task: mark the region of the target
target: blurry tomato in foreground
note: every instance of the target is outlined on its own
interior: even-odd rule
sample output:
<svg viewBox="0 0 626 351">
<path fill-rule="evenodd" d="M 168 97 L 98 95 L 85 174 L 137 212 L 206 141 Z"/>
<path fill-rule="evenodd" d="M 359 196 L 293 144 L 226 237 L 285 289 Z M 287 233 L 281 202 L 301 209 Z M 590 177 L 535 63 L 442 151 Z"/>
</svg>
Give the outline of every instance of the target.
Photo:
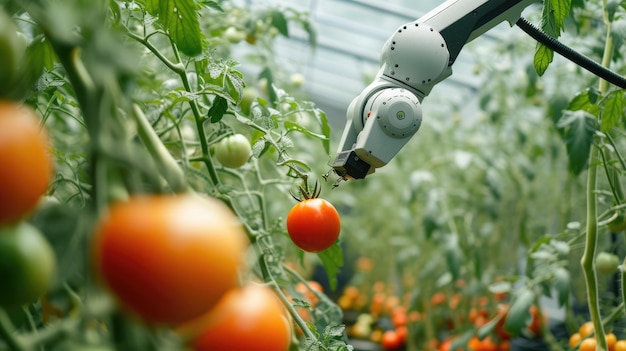
<svg viewBox="0 0 626 351">
<path fill-rule="evenodd" d="M 288 351 L 291 340 L 291 328 L 287 312 L 274 292 L 267 286 L 251 283 L 240 289 L 234 289 L 227 293 L 213 310 L 204 316 L 182 326 L 178 331 L 184 338 L 189 340 L 189 344 L 195 351 Z"/>
<path fill-rule="evenodd" d="M 146 322 L 152 324 L 177 325 L 199 317 L 215 306 L 225 293 L 239 286 L 239 274 L 243 264 L 248 241 L 239 220 L 227 206 L 215 198 L 185 194 L 181 195 L 156 195 L 136 196 L 127 201 L 116 203 L 100 218 L 92 244 L 94 264 L 98 278 L 113 294 L 125 310 L 140 317 Z"/>
</svg>

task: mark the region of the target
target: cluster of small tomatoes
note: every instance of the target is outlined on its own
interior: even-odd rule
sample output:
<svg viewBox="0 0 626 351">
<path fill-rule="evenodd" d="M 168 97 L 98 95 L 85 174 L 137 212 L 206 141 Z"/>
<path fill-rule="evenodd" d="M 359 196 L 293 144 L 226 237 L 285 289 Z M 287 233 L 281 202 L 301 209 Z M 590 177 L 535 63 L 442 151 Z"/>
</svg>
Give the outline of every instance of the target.
<svg viewBox="0 0 626 351">
<path fill-rule="evenodd" d="M 33 109 L 9 100 L 0 100 L 0 280 L 2 284 L 0 291 L 0 307 L 12 309 L 34 301 L 47 291 L 53 280 L 56 272 L 56 259 L 53 249 L 40 231 L 26 221 L 42 200 L 52 176 L 53 164 L 50 155 L 47 133 L 40 126 L 40 119 Z"/>
<path fill-rule="evenodd" d="M 366 287 L 347 286 L 336 302 L 348 316 L 354 315 L 349 324 L 348 334 L 351 338 L 369 341 L 380 345 L 382 349 L 390 351 L 409 349 L 409 344 L 418 345 L 419 349 L 428 350 L 449 351 L 454 344 L 464 350 L 481 351 L 508 351 L 513 334 L 505 330 L 505 322 L 509 307 L 506 303 L 506 293 L 496 293 L 486 296 L 471 296 L 455 291 L 437 291 L 427 296 L 420 296 L 416 299 L 415 294 L 407 293 L 401 297 L 393 294 L 385 284 L 380 281 Z M 543 323 L 547 322 L 546 315 L 535 306 L 531 306 L 529 311 L 531 318 L 523 333 L 529 337 L 540 337 Z M 488 334 L 480 337 L 476 331 L 494 321 L 493 326 Z"/>
<path fill-rule="evenodd" d="M 594 336 L 594 326 L 592 321 L 586 321 L 580 325 L 578 331 L 572 334 L 569 339 L 569 346 L 573 349 L 577 348 L 580 351 L 596 351 L 597 340 Z M 614 333 L 610 332 L 605 334 L 608 351 L 626 351 L 626 340 L 618 339 Z"/>
</svg>

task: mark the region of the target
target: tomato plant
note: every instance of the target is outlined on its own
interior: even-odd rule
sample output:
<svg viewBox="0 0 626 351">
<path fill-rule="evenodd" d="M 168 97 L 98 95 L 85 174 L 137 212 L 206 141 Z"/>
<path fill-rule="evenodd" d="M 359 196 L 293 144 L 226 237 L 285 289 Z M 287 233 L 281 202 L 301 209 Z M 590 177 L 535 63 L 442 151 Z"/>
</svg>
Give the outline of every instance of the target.
<svg viewBox="0 0 626 351">
<path fill-rule="evenodd" d="M 95 269 L 102 282 L 110 289 L 125 308 L 151 323 L 175 325 L 199 316 L 215 305 L 225 292 L 238 286 L 246 245 L 245 234 L 237 218 L 223 203 L 211 198 L 192 195 L 173 196 L 139 196 L 114 204 L 100 220 L 93 241 L 93 257 Z"/>
<path fill-rule="evenodd" d="M 16 308 L 22 305 L 34 302 L 50 288 L 56 274 L 56 259 L 53 249 L 40 231 L 28 223 L 21 222 L 16 224 L 0 227 L 0 279 L 3 283 L 0 293 L 0 306 Z"/>
<path fill-rule="evenodd" d="M 285 351 L 289 349 L 292 330 L 287 312 L 276 295 L 269 287 L 252 283 L 240 289 L 235 289 L 227 292 L 217 305 L 206 315 L 183 326 L 180 331 L 190 339 L 190 345 L 197 351 L 225 351 L 229 350 L 238 351 L 254 350 L 265 351 Z"/>
<path fill-rule="evenodd" d="M 30 213 L 46 190 L 52 177 L 52 162 L 49 147 L 47 133 L 40 126 L 40 119 L 33 109 L 15 102 L 3 100 L 0 104 L 0 170 L 0 196 L 3 200 L 0 204 L 0 225 L 20 220 Z"/>
<path fill-rule="evenodd" d="M 231 168 L 236 168 L 240 167 L 246 163 L 252 154 L 250 142 L 248 140 L 243 134 L 235 134 L 226 137 L 219 141 L 214 147 L 216 159 L 224 166 Z"/>
<path fill-rule="evenodd" d="M 333 245 L 339 237 L 341 226 L 339 214 L 335 208 L 329 201 L 319 198 L 310 198 L 299 202 L 292 207 L 287 216 L 286 224 L 289 235 L 294 244 L 305 252 L 319 252 L 327 249 Z"/>
</svg>

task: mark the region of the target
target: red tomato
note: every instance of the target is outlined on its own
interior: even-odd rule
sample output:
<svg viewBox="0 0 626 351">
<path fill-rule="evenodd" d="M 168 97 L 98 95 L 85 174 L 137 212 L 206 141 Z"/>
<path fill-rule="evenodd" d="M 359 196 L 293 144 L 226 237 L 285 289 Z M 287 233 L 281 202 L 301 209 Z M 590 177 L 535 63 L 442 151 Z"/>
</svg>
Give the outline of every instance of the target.
<svg viewBox="0 0 626 351">
<path fill-rule="evenodd" d="M 40 120 L 33 109 L 27 106 L 8 101 L 0 101 L 0 200 L 0 224 L 17 222 L 35 208 L 39 199 L 44 193 L 51 179 L 53 166 L 49 151 L 48 138 L 46 133 L 39 125 Z"/>
<path fill-rule="evenodd" d="M 294 205 L 288 214 L 287 219 L 287 229 L 290 237 L 294 244 L 305 252 L 319 252 L 327 249 L 333 245 L 338 239 L 340 232 L 340 218 L 338 213 L 334 206 L 325 199 L 317 198 L 312 198 L 301 201 Z"/>
<path fill-rule="evenodd" d="M 285 351 L 289 349 L 291 338 L 291 327 L 287 316 L 287 312 L 273 291 L 268 287 L 251 283 L 240 289 L 230 290 L 208 314 L 184 326 L 181 333 L 192 336 L 190 345 L 197 351 Z"/>
<path fill-rule="evenodd" d="M 395 331 L 393 330 L 389 330 L 384 333 L 382 337 L 381 342 L 382 345 L 385 350 L 394 350 L 398 349 L 404 345 L 404 340 L 402 340 L 402 336 Z"/>
<path fill-rule="evenodd" d="M 222 203 L 215 199 L 191 195 L 168 196 L 163 195 L 133 197 L 129 201 L 117 203 L 100 219 L 93 242 L 93 255 L 96 272 L 102 281 L 115 295 L 123 307 L 150 323 L 176 325 L 202 315 L 217 303 L 224 293 L 238 286 L 238 274 L 242 264 L 247 244 L 245 234 L 235 215 Z"/>
</svg>

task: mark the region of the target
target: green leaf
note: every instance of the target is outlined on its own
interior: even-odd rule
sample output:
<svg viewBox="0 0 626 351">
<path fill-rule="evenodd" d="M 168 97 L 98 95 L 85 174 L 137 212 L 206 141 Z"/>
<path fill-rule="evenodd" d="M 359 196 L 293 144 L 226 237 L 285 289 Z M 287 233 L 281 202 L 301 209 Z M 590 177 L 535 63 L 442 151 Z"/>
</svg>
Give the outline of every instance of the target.
<svg viewBox="0 0 626 351">
<path fill-rule="evenodd" d="M 260 79 L 259 80 L 264 78 L 267 82 L 267 89 L 269 97 L 269 102 L 271 107 L 276 107 L 277 96 L 273 84 L 274 82 L 272 73 L 269 67 L 265 67 L 260 73 L 258 77 Z"/>
<path fill-rule="evenodd" d="M 562 118 L 557 122 L 557 127 L 564 130 L 563 138 L 566 145 L 567 152 L 569 159 L 569 169 L 575 175 L 580 174 L 585 168 L 587 164 L 594 136 L 597 131 L 597 122 L 593 115 L 585 111 L 580 110 L 576 111 L 571 111 L 565 110 Z"/>
<path fill-rule="evenodd" d="M 445 253 L 445 257 L 449 272 L 451 273 L 455 282 L 460 276 L 460 272 L 463 260 L 463 254 L 458 244 L 451 244 L 446 247 Z"/>
<path fill-rule="evenodd" d="M 271 25 L 277 29 L 281 35 L 286 36 L 284 37 L 289 37 L 289 34 L 287 21 L 284 15 L 281 11 L 277 10 L 275 10 L 271 12 Z"/>
<path fill-rule="evenodd" d="M 321 128 L 322 133 L 326 138 L 321 140 L 325 151 L 327 155 L 330 154 L 330 137 L 331 129 L 329 121 L 326 113 L 318 109 L 315 109 L 315 114 L 319 121 Z"/>
<path fill-rule="evenodd" d="M 556 35 L 557 37 L 564 28 L 564 20 L 569 16 L 570 12 L 571 4 L 571 0 L 549 0 L 550 5 L 551 3 L 552 14 L 554 22 L 554 26 L 557 31 Z"/>
<path fill-rule="evenodd" d="M 624 115 L 624 110 L 625 106 L 624 95 L 623 90 L 619 89 L 621 90 L 616 90 L 610 93 L 606 100 L 604 104 L 604 108 L 601 115 L 601 129 L 604 133 L 608 131 L 613 127 L 618 124 Z"/>
<path fill-rule="evenodd" d="M 528 287 L 523 287 L 519 291 L 508 312 L 504 324 L 504 329 L 514 335 L 518 335 L 521 331 L 521 330 L 527 326 L 531 318 L 530 308 L 534 301 L 535 295 Z"/>
<path fill-rule="evenodd" d="M 208 112 L 208 116 L 210 119 L 211 123 L 215 123 L 221 120 L 228 109 L 228 100 L 222 96 L 216 95 L 214 101 Z"/>
<path fill-rule="evenodd" d="M 620 5 L 621 1 L 622 0 L 608 0 L 606 3 L 606 9 L 608 16 L 609 21 L 613 21 L 615 17 L 615 14 Z"/>
<path fill-rule="evenodd" d="M 197 56 L 203 51 L 203 35 L 199 24 L 198 15 L 199 6 L 192 0 L 146 0 L 146 10 L 152 15 L 158 18 L 158 22 L 168 33 L 181 52 L 189 56 Z"/>
<path fill-rule="evenodd" d="M 224 12 L 224 10 L 220 5 L 218 2 L 209 0 L 203 0 L 199 1 L 199 3 L 204 6 L 220 12 Z"/>
<path fill-rule="evenodd" d="M 593 88 L 589 88 L 584 91 L 576 95 L 570 102 L 565 109 L 573 111 L 581 110 L 590 113 L 595 116 L 599 116 L 600 108 L 597 104 L 597 102 L 601 94 L 597 89 Z"/>
<path fill-rule="evenodd" d="M 309 39 L 308 41 L 312 48 L 315 49 L 317 45 L 317 33 L 310 21 L 303 21 L 302 26 L 305 31 L 308 35 Z"/>
<path fill-rule="evenodd" d="M 327 249 L 323 251 L 318 253 L 318 256 L 321 261 L 324 268 L 326 272 L 328 277 L 331 290 L 335 290 L 338 284 L 337 277 L 340 270 L 344 263 L 343 260 L 343 252 L 341 248 L 337 242 L 334 245 Z"/>
<path fill-rule="evenodd" d="M 536 71 L 539 76 L 543 75 L 547 69 L 550 63 L 553 61 L 554 55 L 553 51 L 547 47 L 543 45 L 538 45 L 534 58 L 534 66 Z"/>
</svg>

